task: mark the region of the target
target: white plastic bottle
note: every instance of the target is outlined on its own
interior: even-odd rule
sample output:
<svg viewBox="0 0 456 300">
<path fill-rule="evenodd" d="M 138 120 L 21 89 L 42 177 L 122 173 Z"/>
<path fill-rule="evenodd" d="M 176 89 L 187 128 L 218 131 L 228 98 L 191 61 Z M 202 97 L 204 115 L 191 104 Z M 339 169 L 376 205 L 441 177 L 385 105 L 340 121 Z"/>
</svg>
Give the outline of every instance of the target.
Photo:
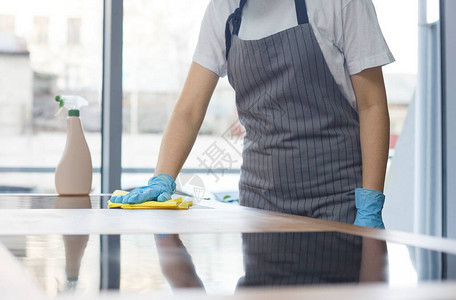
<svg viewBox="0 0 456 300">
<path fill-rule="evenodd" d="M 67 127 L 67 136 L 66 145 L 62 156 L 55 173 L 55 184 L 58 195 L 89 195 L 92 183 L 92 162 L 90 152 L 86 141 L 84 135 L 79 116 L 79 111 L 80 107 L 88 105 L 87 101 L 81 97 L 70 95 L 62 95 L 55 98 L 57 102 L 60 102 L 60 107 L 56 115 L 60 112 L 63 107 L 68 108 Z"/>
</svg>

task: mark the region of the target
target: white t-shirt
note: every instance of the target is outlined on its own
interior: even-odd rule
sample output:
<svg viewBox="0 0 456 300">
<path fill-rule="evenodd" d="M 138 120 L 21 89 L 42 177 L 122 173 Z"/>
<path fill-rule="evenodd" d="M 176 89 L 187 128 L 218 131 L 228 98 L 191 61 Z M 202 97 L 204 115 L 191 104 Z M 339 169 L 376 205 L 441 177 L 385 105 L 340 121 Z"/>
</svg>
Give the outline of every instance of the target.
<svg viewBox="0 0 456 300">
<path fill-rule="evenodd" d="M 331 72 L 343 94 L 356 109 L 356 101 L 354 92 L 349 76 L 358 73 L 365 69 L 394 62 L 394 58 L 385 41 L 377 20 L 375 9 L 371 0 L 306 0 L 309 21 Z M 198 43 L 193 56 L 193 61 L 212 71 L 222 78 L 227 72 L 225 41 L 225 25 L 228 17 L 239 5 L 240 0 L 211 0 L 202 21 Z M 262 38 L 298 25 L 294 0 L 249 0 L 243 10 L 241 26 L 239 34 L 240 39 L 253 40 Z"/>
</svg>

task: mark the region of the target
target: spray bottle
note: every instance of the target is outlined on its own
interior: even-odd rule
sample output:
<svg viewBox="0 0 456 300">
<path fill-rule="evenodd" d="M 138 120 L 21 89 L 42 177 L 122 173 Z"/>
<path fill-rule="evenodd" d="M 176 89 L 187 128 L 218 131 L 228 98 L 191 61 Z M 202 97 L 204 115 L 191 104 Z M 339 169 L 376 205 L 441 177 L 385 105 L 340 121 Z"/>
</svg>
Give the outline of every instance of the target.
<svg viewBox="0 0 456 300">
<path fill-rule="evenodd" d="M 92 181 L 92 162 L 90 152 L 86 141 L 84 135 L 79 116 L 79 111 L 80 107 L 89 105 L 87 101 L 81 97 L 72 95 L 56 96 L 55 100 L 60 103 L 59 108 L 56 114 L 57 116 L 64 107 L 68 109 L 67 126 L 67 137 L 65 149 L 60 161 L 56 169 L 55 176 L 55 184 L 58 195 L 87 195 L 90 193 Z"/>
</svg>

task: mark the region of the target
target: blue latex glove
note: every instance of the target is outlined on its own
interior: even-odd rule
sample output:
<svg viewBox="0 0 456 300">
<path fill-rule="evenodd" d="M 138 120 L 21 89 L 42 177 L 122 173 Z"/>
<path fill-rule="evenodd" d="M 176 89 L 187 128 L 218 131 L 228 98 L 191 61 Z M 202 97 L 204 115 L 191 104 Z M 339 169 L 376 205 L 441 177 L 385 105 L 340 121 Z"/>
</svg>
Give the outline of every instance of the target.
<svg viewBox="0 0 456 300">
<path fill-rule="evenodd" d="M 114 203 L 133 204 L 137 204 L 142 203 L 148 201 L 157 201 L 162 202 L 171 199 L 171 195 L 175 193 L 176 189 L 176 184 L 172 176 L 165 174 L 161 174 L 151 178 L 148 182 L 148 185 L 146 186 L 136 188 L 126 195 L 122 196 L 115 196 L 111 197 L 110 201 Z"/>
<path fill-rule="evenodd" d="M 371 189 L 361 188 L 355 188 L 355 198 L 357 213 L 354 225 L 376 228 L 385 229 L 382 219 L 382 210 L 384 203 L 385 199 L 385 195 L 379 191 Z"/>
</svg>

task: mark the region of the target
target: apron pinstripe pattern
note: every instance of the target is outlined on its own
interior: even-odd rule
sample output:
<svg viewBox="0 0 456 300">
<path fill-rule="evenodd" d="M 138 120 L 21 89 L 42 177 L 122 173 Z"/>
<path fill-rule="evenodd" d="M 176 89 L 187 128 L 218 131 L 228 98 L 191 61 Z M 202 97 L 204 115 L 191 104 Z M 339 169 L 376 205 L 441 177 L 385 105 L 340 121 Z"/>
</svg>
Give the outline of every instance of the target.
<svg viewBox="0 0 456 300">
<path fill-rule="evenodd" d="M 342 94 L 329 69 L 307 18 L 297 18 L 306 22 L 294 27 L 258 40 L 242 40 L 237 37 L 238 28 L 234 30 L 227 45 L 228 61 L 228 78 L 236 93 L 236 104 L 240 121 L 247 131 L 244 138 L 243 161 L 239 185 L 241 205 L 349 223 L 353 223 L 356 215 L 354 196 L 354 188 L 362 186 L 362 166 L 358 114 Z M 304 0 L 296 0 L 296 7 L 299 15 L 307 14 Z M 240 27 L 242 9 L 237 9 L 234 14 Z"/>
<path fill-rule="evenodd" d="M 247 233 L 243 234 L 245 276 L 238 281 L 238 287 L 257 286 L 269 286 L 337 283 L 358 282 L 361 262 L 361 237 L 332 232 L 310 233 Z"/>
</svg>

